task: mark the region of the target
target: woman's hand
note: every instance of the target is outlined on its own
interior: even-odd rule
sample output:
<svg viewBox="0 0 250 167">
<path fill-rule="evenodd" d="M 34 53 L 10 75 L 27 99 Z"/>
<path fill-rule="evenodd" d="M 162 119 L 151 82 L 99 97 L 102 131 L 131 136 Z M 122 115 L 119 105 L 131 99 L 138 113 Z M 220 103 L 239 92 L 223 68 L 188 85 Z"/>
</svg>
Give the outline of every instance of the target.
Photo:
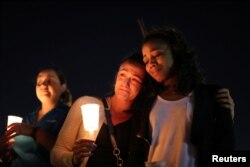
<svg viewBox="0 0 250 167">
<path fill-rule="evenodd" d="M 8 140 L 18 135 L 22 135 L 31 136 L 33 128 L 33 126 L 25 123 L 13 123 L 7 127 L 7 131 L 6 131 L 5 135 Z"/>
<path fill-rule="evenodd" d="M 73 152 L 73 160 L 72 158 L 73 164 L 80 164 L 83 160 L 84 158 L 92 155 L 94 150 L 95 150 L 97 146 L 94 142 L 93 140 L 84 139 L 81 139 L 77 140 L 73 146 L 72 150 Z"/>
<path fill-rule="evenodd" d="M 228 89 L 224 88 L 220 89 L 219 89 L 216 96 L 217 100 L 223 108 L 224 107 L 230 109 L 231 115 L 233 120 L 234 118 L 234 109 L 235 105 L 233 100 Z"/>
</svg>

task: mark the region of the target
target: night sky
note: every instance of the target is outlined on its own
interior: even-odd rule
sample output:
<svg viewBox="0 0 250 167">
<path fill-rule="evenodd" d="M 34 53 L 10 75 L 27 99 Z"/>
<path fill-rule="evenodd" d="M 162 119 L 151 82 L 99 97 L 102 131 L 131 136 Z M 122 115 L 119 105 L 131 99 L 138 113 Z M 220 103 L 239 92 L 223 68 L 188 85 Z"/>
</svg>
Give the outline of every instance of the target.
<svg viewBox="0 0 250 167">
<path fill-rule="evenodd" d="M 236 149 L 241 150 L 250 150 L 250 112 L 247 108 L 249 104 L 250 67 L 249 63 L 250 39 L 250 2 L 244 2 L 153 2 L 111 2 L 107 3 L 101 2 L 61 2 L 1 2 L 1 34 L 0 73 L 1 77 L 0 86 L 0 97 L 1 101 L 0 122 L 1 135 L 6 127 L 5 120 L 9 114 L 23 116 L 35 110 L 39 103 L 35 95 L 33 80 L 37 69 L 46 65 L 56 65 L 62 68 L 68 79 L 68 85 L 73 95 L 74 100 L 80 96 L 87 95 L 103 96 L 110 90 L 119 61 L 129 53 L 139 50 L 142 36 L 136 20 L 143 19 L 146 27 L 169 25 L 173 25 L 184 33 L 190 47 L 196 48 L 200 64 L 206 76 L 208 83 L 214 83 L 228 87 L 235 102 L 235 121 Z"/>
</svg>

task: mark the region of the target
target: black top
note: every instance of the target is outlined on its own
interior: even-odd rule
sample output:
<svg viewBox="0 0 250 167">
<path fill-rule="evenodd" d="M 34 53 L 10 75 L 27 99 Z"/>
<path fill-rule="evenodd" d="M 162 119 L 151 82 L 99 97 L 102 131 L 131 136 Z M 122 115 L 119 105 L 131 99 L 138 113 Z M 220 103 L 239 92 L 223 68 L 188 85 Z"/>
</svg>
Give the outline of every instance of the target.
<svg viewBox="0 0 250 167">
<path fill-rule="evenodd" d="M 110 136 L 108 129 L 108 126 L 105 124 L 103 124 L 100 130 L 96 140 L 97 147 L 93 154 L 89 159 L 87 163 L 87 167 L 117 167 L 116 162 L 116 158 L 113 154 L 113 147 L 111 143 Z M 129 120 L 121 123 L 114 126 L 114 133 L 117 144 L 121 152 L 121 157 L 124 161 L 124 166 L 126 166 L 126 160 L 128 159 L 129 151 L 129 143 L 131 135 L 132 121 L 130 118 Z"/>
</svg>

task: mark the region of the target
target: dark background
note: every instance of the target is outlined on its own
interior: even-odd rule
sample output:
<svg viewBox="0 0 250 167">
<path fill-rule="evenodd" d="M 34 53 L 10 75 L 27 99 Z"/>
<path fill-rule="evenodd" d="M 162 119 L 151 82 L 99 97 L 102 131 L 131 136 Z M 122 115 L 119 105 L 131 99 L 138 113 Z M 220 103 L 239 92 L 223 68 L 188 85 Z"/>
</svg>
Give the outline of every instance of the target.
<svg viewBox="0 0 250 167">
<path fill-rule="evenodd" d="M 247 108 L 249 104 L 249 70 L 250 18 L 250 2 L 145 2 L 57 2 L 1 2 L 1 27 L 0 88 L 0 127 L 2 135 L 6 125 L 5 121 L 8 114 L 23 116 L 30 112 L 34 111 L 39 103 L 35 95 L 34 86 L 32 81 L 38 68 L 48 64 L 58 65 L 63 69 L 68 79 L 68 85 L 73 94 L 74 100 L 78 97 L 84 95 L 93 95 L 102 96 L 110 90 L 114 74 L 120 59 L 132 51 L 139 50 L 142 36 L 136 20 L 143 19 L 147 27 L 169 25 L 173 25 L 183 32 L 190 46 L 196 48 L 201 66 L 206 74 L 208 83 L 216 83 L 229 88 L 235 103 L 235 119 L 236 149 L 241 150 L 250 150 L 250 135 L 249 131 L 250 125 L 250 112 Z"/>
</svg>

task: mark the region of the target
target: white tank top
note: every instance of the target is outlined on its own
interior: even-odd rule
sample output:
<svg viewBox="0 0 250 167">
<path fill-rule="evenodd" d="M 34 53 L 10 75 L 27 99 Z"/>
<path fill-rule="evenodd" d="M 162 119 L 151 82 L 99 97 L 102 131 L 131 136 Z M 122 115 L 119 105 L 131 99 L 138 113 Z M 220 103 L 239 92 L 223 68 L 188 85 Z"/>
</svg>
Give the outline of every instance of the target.
<svg viewBox="0 0 250 167">
<path fill-rule="evenodd" d="M 189 95 L 179 100 L 173 101 L 168 101 L 158 96 L 154 104 L 150 113 L 150 123 L 152 130 L 152 141 L 149 152 L 148 159 L 149 162 L 165 162 L 167 165 L 167 167 L 194 167 L 195 156 L 194 153 L 194 149 L 189 141 L 190 137 L 190 133 L 191 123 L 193 112 L 193 95 L 192 91 Z"/>
</svg>

